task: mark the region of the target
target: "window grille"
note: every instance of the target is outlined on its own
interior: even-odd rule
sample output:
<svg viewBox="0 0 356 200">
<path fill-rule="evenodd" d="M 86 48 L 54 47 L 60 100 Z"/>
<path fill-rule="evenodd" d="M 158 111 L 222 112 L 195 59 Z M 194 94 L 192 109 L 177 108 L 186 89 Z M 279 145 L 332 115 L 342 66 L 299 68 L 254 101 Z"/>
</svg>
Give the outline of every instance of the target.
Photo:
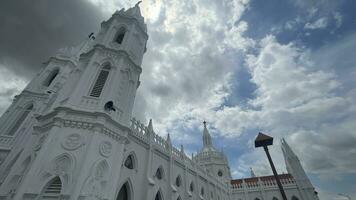
<svg viewBox="0 0 356 200">
<path fill-rule="evenodd" d="M 110 67 L 108 66 L 106 66 L 102 68 L 98 76 L 92 89 L 90 93 L 90 96 L 95 97 L 100 97 L 102 91 L 104 87 L 110 71 Z"/>
<path fill-rule="evenodd" d="M 44 191 L 44 194 L 49 194 L 53 195 L 56 194 L 60 194 L 62 186 L 62 183 L 59 177 L 58 176 L 53 179 L 52 180 L 50 184 L 48 185 Z"/>
<path fill-rule="evenodd" d="M 44 83 L 44 85 L 48 87 L 49 86 L 50 86 L 58 74 L 59 73 L 59 69 L 55 69 L 55 70 L 51 72 L 47 78 Z"/>
</svg>

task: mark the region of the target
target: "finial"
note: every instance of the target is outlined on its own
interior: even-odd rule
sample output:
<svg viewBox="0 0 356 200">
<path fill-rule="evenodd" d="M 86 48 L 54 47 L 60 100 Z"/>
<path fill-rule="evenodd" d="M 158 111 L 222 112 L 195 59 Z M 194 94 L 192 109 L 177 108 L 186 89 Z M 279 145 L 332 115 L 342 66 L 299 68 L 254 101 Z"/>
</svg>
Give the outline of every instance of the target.
<svg viewBox="0 0 356 200">
<path fill-rule="evenodd" d="M 250 169 L 251 177 L 256 177 L 256 176 L 251 166 Z"/>
<path fill-rule="evenodd" d="M 149 120 L 148 129 L 149 131 L 153 132 L 153 126 L 152 119 Z"/>
<path fill-rule="evenodd" d="M 167 137 L 167 142 L 171 143 L 170 134 L 168 132 Z"/>
<path fill-rule="evenodd" d="M 206 123 L 207 123 L 204 119 L 203 123 L 205 128 L 206 128 Z"/>
<path fill-rule="evenodd" d="M 139 6 L 140 3 L 142 3 L 142 1 L 138 1 L 135 5 L 136 6 L 134 7 Z"/>
</svg>

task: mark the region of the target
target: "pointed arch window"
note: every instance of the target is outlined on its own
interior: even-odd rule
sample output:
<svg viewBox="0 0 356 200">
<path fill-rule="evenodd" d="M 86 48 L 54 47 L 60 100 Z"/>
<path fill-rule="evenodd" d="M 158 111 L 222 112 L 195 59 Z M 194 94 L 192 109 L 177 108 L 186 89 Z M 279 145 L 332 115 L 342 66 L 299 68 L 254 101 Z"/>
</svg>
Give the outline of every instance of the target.
<svg viewBox="0 0 356 200">
<path fill-rule="evenodd" d="M 155 197 L 155 200 L 163 200 L 162 195 L 160 191 L 158 191 Z"/>
<path fill-rule="evenodd" d="M 182 183 L 182 180 L 180 175 L 178 175 L 176 179 L 176 183 L 175 183 L 177 187 L 180 187 Z"/>
<path fill-rule="evenodd" d="M 135 167 L 135 160 L 133 155 L 131 153 L 126 159 L 124 163 L 124 166 L 129 169 L 134 169 Z"/>
<path fill-rule="evenodd" d="M 115 40 L 115 42 L 119 43 L 117 44 L 122 44 L 123 40 L 125 36 L 126 30 L 124 27 L 121 27 L 117 33 Z"/>
<path fill-rule="evenodd" d="M 48 87 L 50 86 L 59 73 L 59 69 L 57 69 L 59 68 L 55 69 L 50 73 L 46 79 L 43 84 Z"/>
<path fill-rule="evenodd" d="M 31 104 L 26 107 L 25 108 L 17 119 L 15 120 L 7 133 L 8 136 L 13 136 L 21 125 L 25 120 L 29 114 L 33 109 L 33 104 Z"/>
<path fill-rule="evenodd" d="M 278 198 L 277 197 L 273 197 L 272 200 L 278 200 Z"/>
<path fill-rule="evenodd" d="M 45 187 L 45 188 L 43 192 L 43 196 L 47 196 L 45 197 L 51 196 L 53 197 L 58 196 L 60 195 L 62 187 L 62 183 L 60 178 L 57 176 L 51 180 Z"/>
<path fill-rule="evenodd" d="M 98 75 L 94 85 L 90 93 L 90 96 L 95 97 L 100 97 L 100 96 L 105 85 L 107 79 L 109 75 L 111 68 L 109 65 L 105 65 L 100 71 Z"/>
<path fill-rule="evenodd" d="M 295 196 L 292 196 L 292 200 L 298 200 L 300 199 Z"/>
<path fill-rule="evenodd" d="M 158 180 L 161 180 L 164 176 L 164 172 L 162 167 L 159 167 L 157 170 L 155 175 Z"/>
<path fill-rule="evenodd" d="M 117 200 L 128 200 L 130 199 L 129 196 L 130 198 L 129 193 L 129 189 L 127 183 L 123 185 L 120 190 L 116 199 Z"/>
<path fill-rule="evenodd" d="M 204 188 L 202 186 L 200 193 L 201 196 L 204 197 Z"/>
<path fill-rule="evenodd" d="M 193 192 L 194 190 L 194 184 L 195 183 L 191 182 L 189 188 L 190 192 Z"/>
</svg>

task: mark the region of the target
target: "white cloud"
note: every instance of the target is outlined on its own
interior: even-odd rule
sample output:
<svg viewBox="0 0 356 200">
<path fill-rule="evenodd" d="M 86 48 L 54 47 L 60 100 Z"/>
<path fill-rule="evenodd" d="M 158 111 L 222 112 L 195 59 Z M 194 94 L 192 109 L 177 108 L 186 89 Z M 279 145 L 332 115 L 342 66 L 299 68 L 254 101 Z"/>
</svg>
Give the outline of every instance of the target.
<svg viewBox="0 0 356 200">
<path fill-rule="evenodd" d="M 323 29 L 327 27 L 328 25 L 328 18 L 324 17 L 322 17 L 315 21 L 310 23 L 311 22 L 306 23 L 304 27 L 305 29 L 309 29 L 313 30 L 318 29 Z"/>
<path fill-rule="evenodd" d="M 4 112 L 6 108 L 10 105 L 14 95 L 19 94 L 26 84 L 25 80 L 23 78 L 16 75 L 1 64 L 0 65 L 0 115 Z"/>
<path fill-rule="evenodd" d="M 342 25 L 343 19 L 342 15 L 338 12 L 334 12 L 333 14 L 334 20 L 335 18 L 336 27 L 338 28 Z"/>
</svg>

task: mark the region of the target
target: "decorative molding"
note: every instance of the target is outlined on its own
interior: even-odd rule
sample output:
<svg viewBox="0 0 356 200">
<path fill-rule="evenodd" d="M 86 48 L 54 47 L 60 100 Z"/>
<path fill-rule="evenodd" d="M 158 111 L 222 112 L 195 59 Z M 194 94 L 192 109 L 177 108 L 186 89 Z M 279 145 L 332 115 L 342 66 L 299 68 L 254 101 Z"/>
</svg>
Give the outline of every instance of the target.
<svg viewBox="0 0 356 200">
<path fill-rule="evenodd" d="M 112 148 L 112 146 L 111 142 L 107 141 L 102 142 L 99 146 L 99 150 L 100 154 L 104 157 L 108 157 L 111 156 L 113 146 Z"/>
<path fill-rule="evenodd" d="M 62 141 L 61 145 L 64 149 L 72 151 L 77 149 L 84 145 L 83 137 L 79 134 L 77 133 L 73 133 L 69 135 Z"/>
</svg>

